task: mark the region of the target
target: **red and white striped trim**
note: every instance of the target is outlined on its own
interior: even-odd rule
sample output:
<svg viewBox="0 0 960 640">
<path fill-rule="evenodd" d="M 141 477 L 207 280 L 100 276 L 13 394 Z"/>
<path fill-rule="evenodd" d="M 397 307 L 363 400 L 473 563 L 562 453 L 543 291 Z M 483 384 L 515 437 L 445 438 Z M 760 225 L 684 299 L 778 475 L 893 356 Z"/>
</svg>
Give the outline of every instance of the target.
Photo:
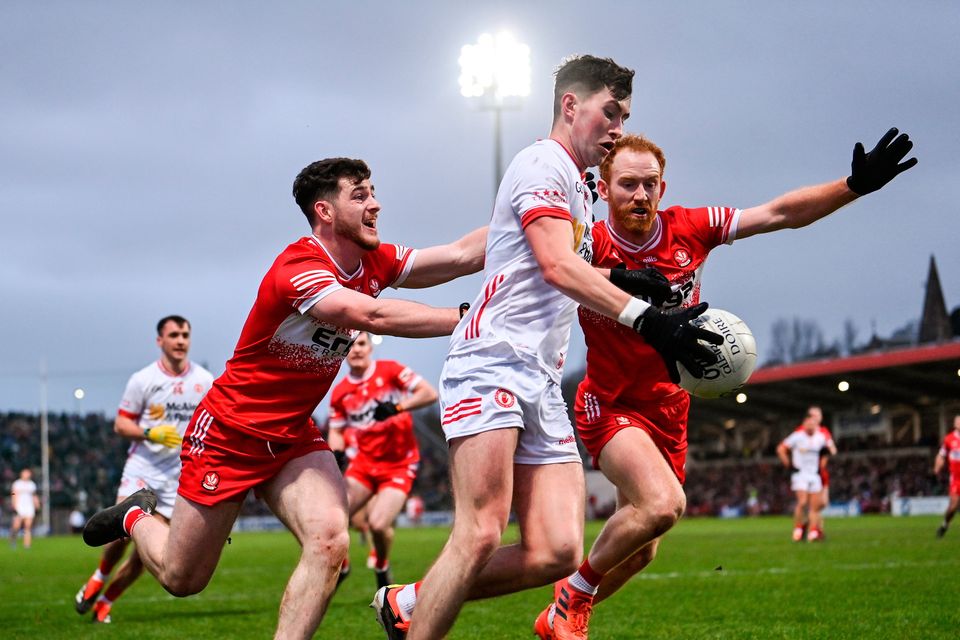
<svg viewBox="0 0 960 640">
<path fill-rule="evenodd" d="M 203 454 L 205 447 L 203 442 L 208 432 L 214 421 L 214 417 L 205 410 L 201 408 L 200 414 L 195 422 L 193 432 L 189 435 L 188 440 L 191 445 L 188 454 L 192 456 L 198 456 Z"/>
<path fill-rule="evenodd" d="M 467 417 L 481 414 L 482 397 L 475 397 L 473 398 L 467 398 L 456 403 L 445 409 L 441 425 L 445 426 Z"/>
<path fill-rule="evenodd" d="M 724 207 L 707 207 L 708 213 L 709 227 L 722 227 L 726 222 L 727 216 L 731 213 L 731 209 Z"/>
<path fill-rule="evenodd" d="M 600 418 L 600 405 L 596 396 L 590 393 L 584 393 L 583 399 L 584 407 L 588 423 L 592 423 Z"/>
<path fill-rule="evenodd" d="M 479 307 L 476 313 L 471 319 L 466 328 L 464 336 L 467 340 L 480 337 L 480 320 L 486 306 L 496 292 L 500 284 L 502 284 L 505 278 L 504 274 L 498 274 L 491 279 L 487 284 L 485 288 L 484 300 Z"/>
</svg>

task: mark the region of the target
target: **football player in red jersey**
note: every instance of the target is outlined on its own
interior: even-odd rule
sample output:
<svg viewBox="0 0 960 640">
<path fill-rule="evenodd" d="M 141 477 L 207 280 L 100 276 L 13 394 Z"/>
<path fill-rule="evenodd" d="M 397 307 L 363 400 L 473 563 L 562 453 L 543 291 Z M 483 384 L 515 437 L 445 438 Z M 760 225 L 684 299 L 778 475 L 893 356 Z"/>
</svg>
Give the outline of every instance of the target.
<svg viewBox="0 0 960 640">
<path fill-rule="evenodd" d="M 608 520 L 578 572 L 557 585 L 589 595 L 592 599 L 575 598 L 583 611 L 564 611 L 562 594 L 536 619 L 534 632 L 542 638 L 586 638 L 586 623 L 578 633 L 567 633 L 566 617 L 589 618 L 592 605 L 611 595 L 653 559 L 661 536 L 675 524 L 685 509 L 683 484 L 687 441 L 688 394 L 670 379 L 662 361 L 640 336 L 581 306 L 579 312 L 588 348 L 586 376 L 578 389 L 575 405 L 576 427 L 594 463 L 618 488 L 618 511 Z M 621 136 L 600 166 L 599 195 L 608 202 L 609 219 L 594 226 L 594 266 L 608 270 L 615 284 L 636 271 L 652 266 L 665 277 L 660 286 L 649 286 L 650 300 L 664 308 L 685 308 L 698 304 L 702 269 L 707 255 L 715 246 L 763 233 L 809 225 L 865 194 L 878 189 L 917 162 L 913 159 L 900 163 L 913 146 L 906 135 L 891 129 L 868 155 L 858 142 L 855 150 L 851 177 L 795 190 L 762 205 L 743 210 L 720 207 L 658 209 L 667 184 L 662 180 L 666 159 L 661 149 L 648 139 L 632 135 Z"/>
<path fill-rule="evenodd" d="M 375 550 L 375 570 L 378 588 L 390 585 L 389 554 L 393 539 L 393 523 L 403 507 L 412 487 L 420 457 L 410 411 L 435 403 L 438 396 L 436 389 L 410 369 L 392 360 L 376 360 L 372 358 L 373 344 L 368 333 L 363 332 L 357 337 L 347 357 L 350 374 L 333 388 L 330 395 L 329 445 L 335 453 L 344 449 L 343 430 L 352 429 L 356 439 L 357 453 L 351 460 L 344 473 L 351 517 L 366 505 L 371 505 L 367 514 L 367 522 Z M 349 564 L 340 569 L 343 576 L 349 573 Z"/>
<path fill-rule="evenodd" d="M 942 538 L 945 534 L 960 504 L 960 415 L 954 416 L 953 431 L 947 434 L 935 460 L 933 472 L 938 476 L 949 461 L 949 503 L 943 521 L 937 530 L 937 537 Z"/>
<path fill-rule="evenodd" d="M 346 489 L 334 457 L 309 417 L 332 383 L 359 330 L 408 337 L 448 336 L 461 317 L 457 308 L 435 308 L 403 300 L 377 298 L 386 287 L 429 287 L 483 268 L 486 229 L 477 229 L 455 242 L 418 251 L 380 241 L 377 224 L 381 210 L 366 163 L 356 159 L 332 158 L 308 164 L 293 181 L 293 196 L 311 226 L 311 234 L 286 247 L 265 275 L 232 357 L 194 414 L 183 444 L 181 481 L 170 527 L 149 515 L 156 498 L 147 489 L 92 517 L 84 529 L 84 541 L 95 547 L 128 535 L 135 540 L 144 563 L 167 590 L 178 597 L 198 593 L 208 584 L 246 493 L 253 488 L 302 545 L 302 554 L 282 596 L 276 637 L 311 637 L 322 619 L 348 547 Z M 213 301 L 223 292 L 211 291 Z"/>
</svg>

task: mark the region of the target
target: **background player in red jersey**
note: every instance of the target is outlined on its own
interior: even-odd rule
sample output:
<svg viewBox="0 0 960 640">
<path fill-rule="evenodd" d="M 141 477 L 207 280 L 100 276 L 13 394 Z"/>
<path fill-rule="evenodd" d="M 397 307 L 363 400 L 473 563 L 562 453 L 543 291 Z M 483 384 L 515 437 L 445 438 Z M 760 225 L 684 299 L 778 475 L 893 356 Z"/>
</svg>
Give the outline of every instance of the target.
<svg viewBox="0 0 960 640">
<path fill-rule="evenodd" d="M 947 434 L 935 460 L 933 471 L 935 475 L 939 475 L 949 460 L 949 503 L 943 521 L 937 530 L 937 537 L 942 538 L 945 534 L 960 504 L 960 414 L 954 417 L 953 431 Z"/>
<path fill-rule="evenodd" d="M 376 299 L 386 287 L 427 287 L 478 271 L 483 265 L 486 229 L 479 229 L 450 244 L 417 251 L 381 242 L 376 228 L 380 210 L 366 163 L 357 159 L 331 158 L 307 165 L 294 180 L 293 193 L 313 232 L 284 249 L 265 275 L 232 357 L 194 415 L 180 456 L 184 465 L 170 527 L 149 515 L 156 498 L 150 492 L 138 492 L 125 501 L 93 516 L 84 529 L 84 542 L 95 547 L 127 535 L 134 539 L 146 566 L 172 595 L 185 596 L 200 592 L 209 582 L 247 491 L 253 488 L 302 545 L 302 553 L 281 600 L 276 637 L 310 638 L 322 619 L 349 543 L 345 484 L 331 452 L 310 417 L 326 393 L 359 330 L 408 337 L 448 336 L 461 317 L 458 308 L 440 309 L 406 301 Z"/>
<path fill-rule="evenodd" d="M 435 403 L 438 397 L 437 390 L 410 369 L 392 360 L 376 360 L 372 359 L 373 345 L 369 335 L 365 331 L 357 337 L 347 357 L 347 363 L 350 369 L 348 376 L 334 387 L 330 395 L 329 445 L 335 453 L 344 449 L 343 431 L 348 428 L 355 434 L 357 453 L 350 461 L 344 474 L 351 516 L 368 504 L 367 522 L 376 554 L 374 567 L 378 588 L 390 584 L 389 554 L 393 539 L 393 522 L 403 507 L 415 479 L 420 456 L 409 411 Z M 343 577 L 349 572 L 349 564 L 340 569 Z"/>
<path fill-rule="evenodd" d="M 618 510 L 605 525 L 578 572 L 566 580 L 564 586 L 589 596 L 578 615 L 588 620 L 592 604 L 607 598 L 654 559 L 660 537 L 676 523 L 686 507 L 683 485 L 687 442 L 688 394 L 674 383 L 662 360 L 641 337 L 581 305 L 579 313 L 588 348 L 586 377 L 578 388 L 575 404 L 576 427 L 594 463 L 618 488 Z M 662 150 L 650 140 L 632 135 L 621 136 L 600 166 L 599 195 L 607 201 L 609 217 L 594 227 L 594 266 L 610 270 L 611 283 L 622 284 L 652 266 L 666 278 L 658 287 L 653 277 L 647 289 L 650 299 L 664 308 L 684 308 L 698 303 L 703 265 L 710 251 L 720 244 L 781 229 L 804 227 L 885 184 L 917 161 L 900 162 L 913 145 L 892 128 L 869 155 L 858 142 L 854 150 L 853 173 L 849 178 L 792 191 L 765 204 L 744 210 L 716 207 L 658 209 L 666 188 L 663 176 L 666 161 Z M 553 622 L 558 614 L 556 601 L 538 616 L 533 630 L 542 638 L 586 637 L 586 622 L 580 634 L 555 633 Z"/>
</svg>

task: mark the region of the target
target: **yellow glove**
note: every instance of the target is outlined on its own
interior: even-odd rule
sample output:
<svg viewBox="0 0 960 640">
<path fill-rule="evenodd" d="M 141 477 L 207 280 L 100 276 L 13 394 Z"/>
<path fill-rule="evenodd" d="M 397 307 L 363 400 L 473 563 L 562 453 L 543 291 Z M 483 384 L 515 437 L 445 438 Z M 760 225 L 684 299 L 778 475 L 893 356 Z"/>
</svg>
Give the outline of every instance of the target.
<svg viewBox="0 0 960 640">
<path fill-rule="evenodd" d="M 169 424 L 164 424 L 154 427 L 144 429 L 144 438 L 154 442 L 169 447 L 173 448 L 181 446 L 182 442 L 182 438 L 179 434 L 174 426 Z"/>
</svg>

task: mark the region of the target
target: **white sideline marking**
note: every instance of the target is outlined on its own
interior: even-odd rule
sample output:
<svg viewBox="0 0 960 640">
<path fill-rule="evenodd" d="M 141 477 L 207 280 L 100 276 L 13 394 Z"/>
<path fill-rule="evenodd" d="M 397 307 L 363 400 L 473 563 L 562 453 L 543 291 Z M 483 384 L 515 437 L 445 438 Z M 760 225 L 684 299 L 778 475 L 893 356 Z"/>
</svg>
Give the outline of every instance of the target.
<svg viewBox="0 0 960 640">
<path fill-rule="evenodd" d="M 822 571 L 821 567 L 815 566 L 808 568 L 770 567 L 761 569 L 749 570 L 709 570 L 693 572 L 643 572 L 635 576 L 634 579 L 651 580 L 658 580 L 684 578 L 706 578 L 718 575 L 737 577 L 742 577 L 762 575 L 801 573 L 818 573 Z M 944 561 L 943 559 L 915 562 L 906 562 L 892 561 L 872 563 L 842 564 L 834 564 L 829 568 L 851 571 L 867 571 L 887 569 L 930 567 L 942 568 L 946 564 L 959 564 Z"/>
</svg>

